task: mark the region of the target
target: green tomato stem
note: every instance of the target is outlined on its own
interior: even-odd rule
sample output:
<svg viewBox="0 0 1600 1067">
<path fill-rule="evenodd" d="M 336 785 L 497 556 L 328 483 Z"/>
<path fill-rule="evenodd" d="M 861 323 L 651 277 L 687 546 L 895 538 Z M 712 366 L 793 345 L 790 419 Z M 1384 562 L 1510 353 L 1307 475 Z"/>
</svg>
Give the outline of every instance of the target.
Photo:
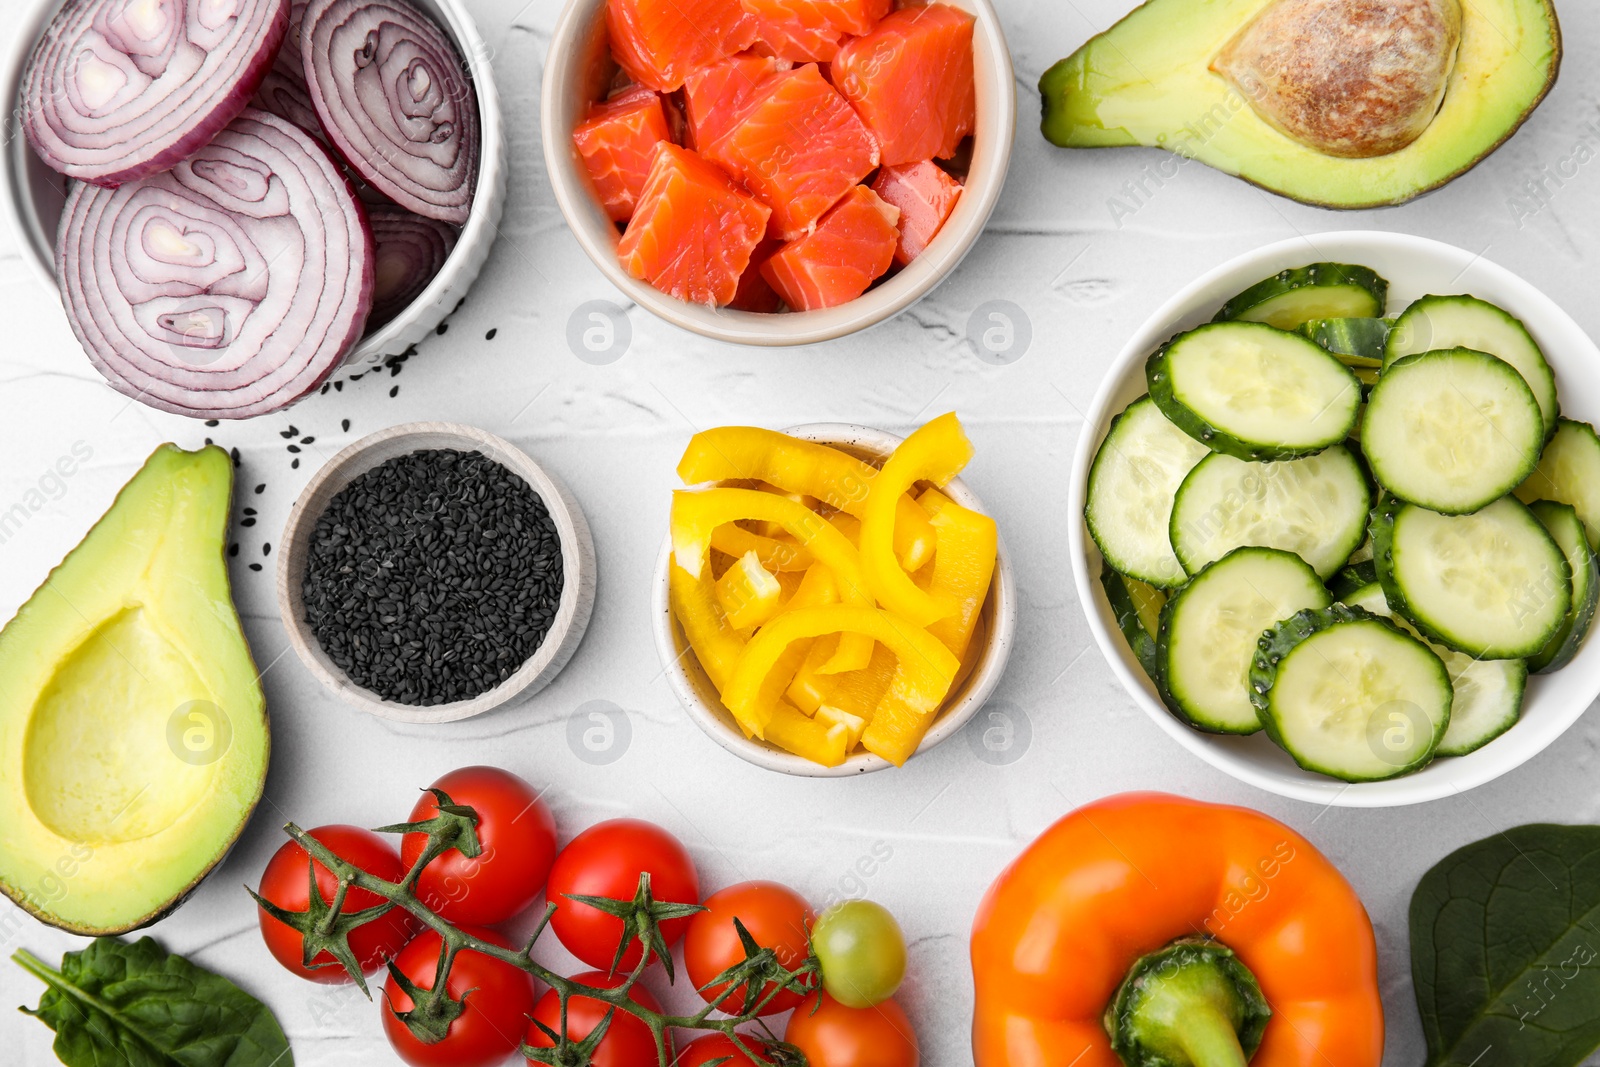
<svg viewBox="0 0 1600 1067">
<path fill-rule="evenodd" d="M 1271 1012 L 1253 975 L 1228 947 L 1204 938 L 1182 938 L 1134 962 L 1106 1011 L 1105 1026 L 1114 1050 L 1126 1067 L 1245 1067 L 1259 1045 Z"/>
</svg>

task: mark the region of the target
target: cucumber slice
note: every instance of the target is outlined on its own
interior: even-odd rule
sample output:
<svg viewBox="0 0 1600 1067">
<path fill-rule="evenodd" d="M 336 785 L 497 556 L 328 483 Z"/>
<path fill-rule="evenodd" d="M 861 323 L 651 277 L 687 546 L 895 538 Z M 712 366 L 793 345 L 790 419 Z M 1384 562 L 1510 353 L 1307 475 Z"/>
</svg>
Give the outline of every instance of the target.
<svg viewBox="0 0 1600 1067">
<path fill-rule="evenodd" d="M 1440 658 L 1449 674 L 1454 694 L 1449 724 L 1435 754 L 1442 756 L 1466 755 L 1504 733 L 1519 719 L 1530 665 L 1523 660 L 1478 659 L 1430 642 L 1430 647 Z M 1379 583 L 1375 580 L 1341 599 L 1344 604 L 1390 618 L 1404 629 L 1420 637 L 1406 619 L 1394 617 Z"/>
<path fill-rule="evenodd" d="M 1159 687 L 1173 713 L 1199 729 L 1213 733 L 1250 734 L 1262 728 L 1250 701 L 1247 682 L 1256 643 L 1265 629 L 1301 610 L 1328 606 L 1332 599 L 1316 574 L 1300 557 L 1278 549 L 1240 548 L 1206 568 L 1166 602 L 1158 634 Z"/>
<path fill-rule="evenodd" d="M 1344 439 L 1353 428 L 1361 401 L 1360 383 L 1334 356 L 1304 337 L 1258 323 L 1226 322 L 1206 325 L 1172 339 L 1148 360 L 1146 372 L 1152 398 L 1171 422 L 1213 450 L 1249 460 L 1285 459 L 1315 453 Z"/>
<path fill-rule="evenodd" d="M 1208 449 L 1170 423 L 1149 397 L 1134 402 L 1114 419 L 1092 463 L 1088 479 L 1085 519 L 1090 533 L 1105 558 L 1115 570 L 1160 588 L 1183 583 L 1186 575 L 1169 542 L 1167 532 L 1175 492 L 1190 469 L 1206 455 Z"/>
<path fill-rule="evenodd" d="M 1410 773 L 1430 761 L 1450 721 L 1453 696 L 1449 675 L 1439 657 L 1425 644 L 1386 619 L 1359 608 L 1336 605 L 1326 609 L 1303 611 L 1263 634 L 1250 673 L 1250 695 L 1268 735 L 1303 768 L 1350 782 L 1378 781 Z"/>
<path fill-rule="evenodd" d="M 1546 438 L 1554 430 L 1559 407 L 1554 375 L 1540 348 L 1521 322 L 1500 308 L 1475 297 L 1462 296 L 1425 296 L 1410 305 L 1396 320 L 1386 342 L 1384 365 L 1386 369 L 1405 356 L 1443 349 L 1466 348 L 1495 355 L 1513 366 L 1525 380 L 1539 403 Z"/>
<path fill-rule="evenodd" d="M 1537 654 L 1561 628 L 1570 606 L 1572 585 L 1565 555 L 1537 518 L 1516 498 L 1507 496 L 1471 515 L 1447 516 L 1390 498 L 1376 510 L 1372 526 L 1378 574 L 1389 604 L 1431 640 L 1476 657 L 1492 659 L 1527 658 Z"/>
<path fill-rule="evenodd" d="M 1447 515 L 1474 512 L 1511 491 L 1534 470 L 1545 437 L 1537 400 L 1513 366 L 1491 355 L 1468 349 L 1452 349 L 1411 356 L 1390 366 L 1369 396 L 1362 424 L 1362 448 L 1375 478 L 1391 494 Z"/>
<path fill-rule="evenodd" d="M 1572 578 L 1572 600 L 1565 623 L 1540 652 L 1529 659 L 1528 668 L 1536 673 L 1548 673 L 1565 667 L 1578 652 L 1593 621 L 1600 596 L 1600 573 L 1595 554 L 1589 546 L 1585 529 L 1574 508 L 1569 505 L 1548 501 L 1537 501 L 1528 506 L 1550 533 L 1566 557 Z"/>
<path fill-rule="evenodd" d="M 1165 592 L 1141 581 L 1121 575 L 1108 564 L 1103 564 L 1101 582 L 1119 628 L 1141 666 L 1152 680 L 1156 680 L 1158 667 L 1156 640 L 1161 610 L 1168 596 Z"/>
<path fill-rule="evenodd" d="M 1371 560 L 1370 555 L 1366 560 L 1348 564 L 1334 574 L 1327 583 L 1331 594 L 1340 601 L 1349 604 L 1354 602 L 1349 598 L 1378 581 L 1375 563 Z M 1387 611 L 1381 612 L 1367 604 L 1363 603 L 1359 605 L 1380 614 L 1387 614 Z"/>
<path fill-rule="evenodd" d="M 1377 318 L 1338 318 L 1312 320 L 1301 325 L 1298 329 L 1300 333 L 1337 356 L 1345 364 L 1353 368 L 1379 369 L 1383 366 L 1386 342 L 1393 320 Z"/>
<path fill-rule="evenodd" d="M 1342 445 L 1335 445 L 1313 456 L 1279 462 L 1251 462 L 1218 453 L 1204 458 L 1192 469 L 1177 492 L 1169 527 L 1170 540 L 1181 564 L 1191 575 L 1241 545 L 1276 548 L 1296 553 L 1324 578 L 1334 574 L 1366 536 L 1367 518 L 1374 501 L 1365 475 L 1354 455 Z"/>
<path fill-rule="evenodd" d="M 1324 319 L 1380 317 L 1386 309 L 1388 282 L 1365 266 L 1331 263 L 1315 263 L 1297 268 L 1287 269 L 1250 287 L 1227 302 L 1213 321 L 1241 320 L 1266 323 L 1284 330 L 1292 330 L 1311 320 Z"/>
<path fill-rule="evenodd" d="M 1354 566 L 1373 561 L 1373 546 L 1369 531 L 1369 536 L 1351 555 L 1348 561 L 1348 566 Z"/>
<path fill-rule="evenodd" d="M 1562 418 L 1552 439 L 1547 443 L 1534 471 L 1516 490 L 1516 495 L 1527 504 L 1543 499 L 1569 504 L 1576 510 L 1585 527 L 1591 550 L 1600 551 L 1600 439 L 1590 424 Z"/>
</svg>

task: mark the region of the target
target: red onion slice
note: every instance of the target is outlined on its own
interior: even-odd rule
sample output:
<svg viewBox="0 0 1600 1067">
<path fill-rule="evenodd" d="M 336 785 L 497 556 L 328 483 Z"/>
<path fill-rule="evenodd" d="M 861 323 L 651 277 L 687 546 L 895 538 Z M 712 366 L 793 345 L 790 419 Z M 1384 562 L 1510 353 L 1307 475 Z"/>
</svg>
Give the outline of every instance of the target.
<svg viewBox="0 0 1600 1067">
<path fill-rule="evenodd" d="M 376 250 L 374 297 L 366 329 L 370 333 L 393 319 L 419 296 L 443 266 L 457 240 L 458 231 L 450 225 L 397 208 L 372 207 L 367 211 Z"/>
<path fill-rule="evenodd" d="M 337 150 L 364 179 L 402 207 L 424 216 L 460 225 L 467 219 L 478 167 L 479 129 L 476 95 L 462 61 L 441 29 L 405 0 L 309 0 L 300 37 L 308 85 L 318 116 Z"/>
<path fill-rule="evenodd" d="M 326 137 L 316 113 L 306 81 L 300 39 L 304 11 L 309 0 L 290 0 L 287 33 L 273 65 L 263 80 L 250 105 L 277 115 L 294 123 L 320 141 L 326 143 Z"/>
<path fill-rule="evenodd" d="M 111 187 L 168 169 L 209 141 L 246 107 L 271 66 L 288 29 L 289 0 L 67 0 L 35 46 L 22 80 L 22 121 L 28 141 L 47 165 L 69 176 Z"/>
<path fill-rule="evenodd" d="M 372 300 L 374 249 L 363 211 L 329 154 L 296 125 L 258 109 L 249 109 L 194 155 L 167 172 L 113 189 L 79 183 L 67 200 L 58 235 L 56 269 L 68 318 L 94 365 L 115 389 L 152 407 L 197 418 L 246 418 L 278 410 L 317 388 L 359 341 Z"/>
</svg>

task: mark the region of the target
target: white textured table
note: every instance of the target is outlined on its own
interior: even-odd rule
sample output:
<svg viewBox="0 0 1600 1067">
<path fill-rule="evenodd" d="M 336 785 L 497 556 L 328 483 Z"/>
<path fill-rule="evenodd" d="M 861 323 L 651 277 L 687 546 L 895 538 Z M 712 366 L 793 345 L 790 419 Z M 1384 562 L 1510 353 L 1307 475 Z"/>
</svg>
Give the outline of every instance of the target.
<svg viewBox="0 0 1600 1067">
<path fill-rule="evenodd" d="M 617 297 L 572 240 L 554 206 L 537 144 L 538 81 L 558 0 L 477 0 L 472 4 L 493 55 L 511 134 L 512 187 L 501 239 L 468 302 L 396 375 L 371 375 L 280 415 L 215 430 L 129 404 L 101 383 L 79 350 L 54 299 L 0 234 L 0 397 L 0 512 L 21 501 L 29 518 L 0 537 L 0 615 L 10 616 L 158 442 L 197 446 L 208 433 L 244 453 L 236 505 L 261 512 L 253 528 L 236 527 L 235 590 L 266 685 L 275 742 L 265 801 L 230 858 L 178 913 L 149 931 L 170 946 L 238 980 L 276 1009 L 303 1067 L 392 1063 L 373 1005 L 293 979 L 265 953 L 242 882 L 256 881 L 285 820 L 376 825 L 405 817 L 417 789 L 455 765 L 493 761 L 548 786 L 564 838 L 602 818 L 631 814 L 663 823 L 686 841 L 709 887 L 757 876 L 791 883 L 815 902 L 862 891 L 894 908 L 911 941 L 911 975 L 903 995 L 931 1067 L 970 1063 L 968 925 L 983 888 L 1027 841 L 1072 806 L 1119 790 L 1162 789 L 1257 807 L 1287 821 L 1328 853 L 1355 883 L 1377 926 L 1390 1038 L 1387 1064 L 1412 1065 L 1424 1057 L 1410 986 L 1405 914 L 1416 878 L 1450 849 L 1522 821 L 1600 821 L 1600 721 L 1592 713 L 1537 760 L 1466 797 L 1393 811 L 1321 810 L 1254 791 L 1200 764 L 1160 733 L 1121 691 L 1091 642 L 1065 567 L 1065 480 L 1085 410 L 1111 356 L 1152 309 L 1202 269 L 1269 240 L 1347 227 L 1407 230 L 1479 250 L 1543 287 L 1592 332 L 1600 331 L 1600 164 L 1576 165 L 1600 151 L 1600 6 L 1563 0 L 1568 60 L 1559 86 L 1522 132 L 1483 165 L 1443 190 L 1402 209 L 1344 215 L 1295 205 L 1191 163 L 1158 187 L 1155 151 L 1064 152 L 1039 138 L 1034 83 L 1045 67 L 1120 16 L 1128 0 L 1002 0 L 1023 104 L 1009 186 L 986 236 L 956 275 L 918 307 L 864 336 L 794 352 L 742 351 L 698 340 L 631 309 L 631 346 L 609 365 L 578 360 L 565 341 L 571 316 L 585 301 Z M 725 423 L 861 422 L 904 432 L 929 414 L 955 408 L 979 447 L 967 478 L 999 518 L 1023 587 L 1021 639 L 996 699 L 1027 718 L 1030 740 L 1009 766 L 982 762 L 963 737 L 893 773 L 820 783 L 776 776 L 741 763 L 705 738 L 679 708 L 660 674 L 650 634 L 648 576 L 663 535 L 675 460 L 693 429 Z M 516 441 L 570 484 L 593 526 L 600 562 L 599 598 L 587 640 L 563 675 L 530 702 L 468 722 L 430 728 L 389 725 L 342 707 L 299 666 L 273 608 L 272 557 L 263 557 L 312 467 L 360 434 L 423 417 L 471 422 Z M 45 1028 L 10 1009 L 37 1000 L 38 983 L 0 963 L 0 1061 L 30 1067 L 55 1064 Z M 974 308 L 1000 297 L 1024 308 L 1033 339 L 1022 359 L 1001 367 L 979 359 L 964 338 Z M 586 764 L 567 743 L 569 717 L 595 699 L 625 708 L 632 744 L 610 765 Z M 0 907 L 0 938 L 50 959 L 83 943 Z M 63 483 L 45 473 L 76 446 L 93 457 Z M 316 436 L 294 471 L 281 430 Z"/>
</svg>

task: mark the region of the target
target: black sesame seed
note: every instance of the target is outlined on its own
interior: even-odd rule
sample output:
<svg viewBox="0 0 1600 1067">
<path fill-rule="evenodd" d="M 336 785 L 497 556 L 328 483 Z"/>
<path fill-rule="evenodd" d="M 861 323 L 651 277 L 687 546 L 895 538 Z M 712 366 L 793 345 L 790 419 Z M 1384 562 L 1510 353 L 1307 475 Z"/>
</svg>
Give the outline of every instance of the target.
<svg viewBox="0 0 1600 1067">
<path fill-rule="evenodd" d="M 493 340 L 497 333 L 497 328 L 490 328 L 485 335 L 485 340 Z"/>
<path fill-rule="evenodd" d="M 336 392 L 342 392 L 344 382 L 342 380 L 334 382 L 334 388 Z"/>
<path fill-rule="evenodd" d="M 261 564 L 257 563 L 252 563 L 248 565 L 250 570 L 258 572 L 263 569 Z"/>
<path fill-rule="evenodd" d="M 391 398 L 397 396 L 399 389 L 398 384 L 390 389 L 389 394 Z"/>
<path fill-rule="evenodd" d="M 263 493 L 266 486 L 265 483 L 260 483 L 255 486 L 254 491 L 255 494 L 259 495 Z"/>
<path fill-rule="evenodd" d="M 300 465 L 300 461 L 298 457 L 291 461 L 291 469 L 298 469 Z"/>
<path fill-rule="evenodd" d="M 257 514 L 256 509 L 249 507 L 245 507 L 243 510 L 243 514 L 248 516 Z"/>
<path fill-rule="evenodd" d="M 312 532 L 303 584 L 307 621 L 328 657 L 356 683 L 384 698 L 427 707 L 476 697 L 511 676 L 541 645 L 558 608 L 563 586 L 559 538 L 545 505 L 523 479 L 478 452 L 426 450 L 395 458 L 358 477 L 331 500 Z"/>
<path fill-rule="evenodd" d="M 297 445 L 291 444 L 287 446 L 287 450 L 291 453 L 299 453 L 303 450 Z"/>
<path fill-rule="evenodd" d="M 351 424 L 351 420 L 347 419 L 341 420 L 342 431 L 347 432 L 349 431 Z"/>
<path fill-rule="evenodd" d="M 263 556 L 270 555 L 271 549 L 270 543 L 264 543 L 263 545 L 262 552 Z"/>
<path fill-rule="evenodd" d="M 231 557 L 236 557 L 238 554 L 239 546 L 236 542 L 229 545 L 228 554 Z"/>
<path fill-rule="evenodd" d="M 448 322 L 440 322 L 436 328 L 436 332 L 438 335 L 442 335 L 446 333 L 448 328 Z"/>
<path fill-rule="evenodd" d="M 205 421 L 204 426 L 213 428 L 219 426 L 219 420 L 213 419 Z"/>
<path fill-rule="evenodd" d="M 301 438 L 299 443 L 302 445 L 309 445 L 315 441 L 315 437 L 309 435 Z"/>
<path fill-rule="evenodd" d="M 256 523 L 256 519 L 252 517 L 249 517 L 242 519 L 240 525 L 243 527 L 253 527 Z"/>
</svg>

